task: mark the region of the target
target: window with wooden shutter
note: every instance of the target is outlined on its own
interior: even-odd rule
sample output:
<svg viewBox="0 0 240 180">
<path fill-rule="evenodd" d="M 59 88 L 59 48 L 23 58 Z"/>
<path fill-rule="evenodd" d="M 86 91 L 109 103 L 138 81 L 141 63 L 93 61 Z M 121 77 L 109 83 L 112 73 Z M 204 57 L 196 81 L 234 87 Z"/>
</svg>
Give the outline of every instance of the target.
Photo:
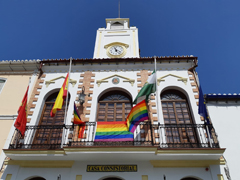
<svg viewBox="0 0 240 180">
<path fill-rule="evenodd" d="M 110 91 L 112 92 L 108 92 L 101 96 L 98 102 L 98 108 L 97 121 L 125 121 L 126 118 L 131 110 L 132 106 L 132 100 L 130 96 L 126 93 L 121 91 Z"/>
<path fill-rule="evenodd" d="M 182 93 L 178 91 L 174 90 L 170 90 L 166 91 L 161 94 L 162 112 L 163 112 L 164 122 L 166 126 L 165 131 L 168 143 L 174 143 L 172 144 L 181 143 L 196 143 L 197 140 L 195 131 L 192 125 L 194 123 L 193 122 L 186 96 Z"/>
<path fill-rule="evenodd" d="M 54 104 L 56 99 L 59 92 L 55 92 L 48 97 L 45 102 L 42 113 L 39 123 L 39 127 L 36 133 L 34 141 L 34 144 L 61 144 L 62 136 L 62 128 L 58 125 L 63 125 L 64 121 L 64 116 L 66 103 L 65 100 L 61 110 L 58 110 L 55 116 L 53 117 L 50 116 L 50 113 Z M 69 99 L 70 99 L 70 93 L 69 95 Z M 69 105 L 69 100 L 68 102 Z"/>
</svg>

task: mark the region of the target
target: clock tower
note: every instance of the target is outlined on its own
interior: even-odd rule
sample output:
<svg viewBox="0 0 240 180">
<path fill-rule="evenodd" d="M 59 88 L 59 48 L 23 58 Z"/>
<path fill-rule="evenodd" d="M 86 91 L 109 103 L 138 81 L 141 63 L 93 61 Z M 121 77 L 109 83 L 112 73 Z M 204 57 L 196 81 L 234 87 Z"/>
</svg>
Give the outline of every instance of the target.
<svg viewBox="0 0 240 180">
<path fill-rule="evenodd" d="M 94 51 L 94 58 L 139 58 L 139 54 L 138 33 L 138 29 L 135 27 L 129 27 L 129 19 L 127 18 L 118 18 L 114 19 L 106 19 L 106 28 L 98 28 L 97 33 Z"/>
</svg>

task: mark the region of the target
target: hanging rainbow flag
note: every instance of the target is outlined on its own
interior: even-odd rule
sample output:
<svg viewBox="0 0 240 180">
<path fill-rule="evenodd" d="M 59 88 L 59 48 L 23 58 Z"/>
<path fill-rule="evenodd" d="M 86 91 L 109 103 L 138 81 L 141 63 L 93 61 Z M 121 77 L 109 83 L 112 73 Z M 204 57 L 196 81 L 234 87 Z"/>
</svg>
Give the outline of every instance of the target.
<svg viewBox="0 0 240 180">
<path fill-rule="evenodd" d="M 148 114 L 148 112 L 146 102 L 144 99 L 143 101 L 142 101 L 132 108 L 130 112 L 127 117 L 126 122 L 130 132 L 134 133 L 135 130 L 139 124 L 141 122 L 149 119 Z"/>
<path fill-rule="evenodd" d="M 97 122 L 97 128 L 95 137 L 95 141 L 133 141 L 133 133 L 129 132 L 128 129 L 127 125 L 125 121 L 120 121 L 118 122 Z"/>
<path fill-rule="evenodd" d="M 86 123 L 82 121 L 78 112 L 75 102 L 74 103 L 74 122 L 72 123 L 76 124 L 80 124 L 78 138 L 83 138 L 84 131 L 85 129 L 85 125 Z"/>
</svg>

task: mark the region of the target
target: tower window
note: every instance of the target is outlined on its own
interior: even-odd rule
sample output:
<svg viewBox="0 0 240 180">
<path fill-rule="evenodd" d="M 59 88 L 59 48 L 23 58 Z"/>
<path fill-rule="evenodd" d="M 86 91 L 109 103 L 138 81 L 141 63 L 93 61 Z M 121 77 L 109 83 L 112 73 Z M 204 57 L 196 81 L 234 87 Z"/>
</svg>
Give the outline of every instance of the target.
<svg viewBox="0 0 240 180">
<path fill-rule="evenodd" d="M 123 29 L 124 27 L 124 25 L 122 23 L 116 22 L 111 25 L 111 29 Z"/>
</svg>

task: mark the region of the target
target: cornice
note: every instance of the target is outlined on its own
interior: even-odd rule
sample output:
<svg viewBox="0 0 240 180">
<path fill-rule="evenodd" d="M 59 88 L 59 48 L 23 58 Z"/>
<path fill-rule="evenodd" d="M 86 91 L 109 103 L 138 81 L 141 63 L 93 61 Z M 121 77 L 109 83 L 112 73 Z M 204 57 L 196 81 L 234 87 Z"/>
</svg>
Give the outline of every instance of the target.
<svg viewBox="0 0 240 180">
<path fill-rule="evenodd" d="M 95 64 L 108 63 L 144 63 L 154 63 L 154 57 L 142 57 L 138 58 L 107 58 L 99 59 L 101 58 L 93 59 L 94 58 L 88 59 L 73 59 L 72 62 L 73 65 L 80 64 L 92 64 L 97 63 Z M 183 63 L 189 62 L 193 62 L 193 66 L 195 66 L 197 63 L 197 57 L 191 56 L 166 56 L 162 57 L 156 57 L 156 61 L 160 63 L 180 63 L 185 62 Z M 68 65 L 70 61 L 70 59 L 46 59 L 48 60 L 43 59 L 42 62 L 43 64 L 48 65 L 58 65 L 62 64 L 64 65 Z"/>
</svg>

